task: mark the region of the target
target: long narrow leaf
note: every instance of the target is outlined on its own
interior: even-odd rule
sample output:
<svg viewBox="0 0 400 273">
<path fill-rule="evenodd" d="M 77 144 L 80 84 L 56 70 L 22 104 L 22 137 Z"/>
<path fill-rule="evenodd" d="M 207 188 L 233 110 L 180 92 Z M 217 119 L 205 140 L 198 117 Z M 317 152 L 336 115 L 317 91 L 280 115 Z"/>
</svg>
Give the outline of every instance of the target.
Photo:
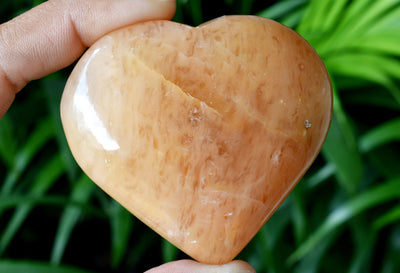
<svg viewBox="0 0 400 273">
<path fill-rule="evenodd" d="M 387 242 L 387 246 L 384 250 L 385 255 L 384 259 L 382 263 L 382 270 L 378 272 L 387 273 L 395 273 L 400 272 L 400 261 L 399 256 L 400 250 L 400 246 L 398 242 L 400 241 L 400 229 L 398 224 L 397 227 L 392 230 L 389 235 Z"/>
<path fill-rule="evenodd" d="M 100 218 L 104 217 L 104 212 L 93 206 L 86 203 L 77 201 L 73 201 L 61 195 L 48 194 L 40 197 L 36 196 L 24 195 L 12 195 L 4 199 L 0 199 L 0 209 L 4 210 L 5 209 L 9 209 L 17 207 L 21 205 L 28 205 L 37 206 L 41 205 L 46 206 L 57 206 L 62 208 L 66 206 L 75 207 L 84 212 Z"/>
<path fill-rule="evenodd" d="M 292 13 L 305 3 L 309 1 L 307 0 L 302 0 L 294 1 L 290 0 L 286 0 L 284 1 L 278 1 L 277 3 L 270 7 L 258 13 L 257 15 L 263 17 L 272 19 L 276 19 L 275 20 Z"/>
<path fill-rule="evenodd" d="M 312 176 L 305 178 L 307 187 L 312 188 L 317 186 L 328 179 L 330 177 L 334 175 L 335 171 L 336 171 L 335 166 L 333 163 L 327 163 L 326 165 L 321 168 L 315 173 Z"/>
<path fill-rule="evenodd" d="M 325 31 L 329 31 L 334 28 L 335 25 L 342 19 L 342 15 L 348 2 L 348 0 L 336 0 L 334 1 L 330 1 L 329 4 L 329 12 L 324 13 L 325 17 L 322 21 L 320 27 L 320 29 Z"/>
<path fill-rule="evenodd" d="M 115 201 L 112 201 L 111 218 L 111 229 L 112 251 L 112 267 L 117 268 L 120 264 L 123 258 L 128 246 L 130 236 L 132 232 L 133 220 L 133 216 L 128 211 Z"/>
<path fill-rule="evenodd" d="M 381 146 L 369 151 L 367 155 L 366 155 L 372 164 L 373 167 L 376 168 L 376 171 L 379 171 L 379 174 L 387 179 L 395 178 L 400 176 L 400 154 L 396 146 L 389 144 Z"/>
<path fill-rule="evenodd" d="M 189 10 L 190 8 L 191 17 L 193 20 L 195 25 L 200 25 L 203 21 L 203 17 L 201 5 L 201 1 L 199 0 L 188 0 Z"/>
<path fill-rule="evenodd" d="M 384 18 L 385 13 L 390 10 L 399 5 L 398 0 L 381 0 L 377 1 L 372 1 L 368 7 L 368 8 L 364 9 L 362 16 L 357 16 L 358 20 L 355 20 L 351 28 L 348 28 L 350 34 L 357 33 L 361 33 L 371 28 L 378 21 L 382 18 Z M 358 0 L 358 2 L 369 2 L 367 1 L 362 1 Z"/>
<path fill-rule="evenodd" d="M 349 273 L 356 273 L 371 272 L 370 270 L 370 266 L 373 259 L 371 259 L 371 258 L 373 254 L 373 250 L 376 243 L 376 238 L 377 233 L 371 231 L 369 234 L 364 237 L 361 245 L 357 248 L 355 256 L 352 260 L 352 263 L 350 267 Z"/>
<path fill-rule="evenodd" d="M 17 142 L 15 138 L 14 136 L 13 138 L 13 132 L 14 130 L 13 125 L 7 115 L 5 115 L 0 121 L 0 159 L 6 164 L 8 168 L 11 168 L 14 161 L 15 156 L 17 149 Z"/>
<path fill-rule="evenodd" d="M 240 3 L 240 14 L 246 15 L 250 14 L 255 0 L 241 0 Z"/>
<path fill-rule="evenodd" d="M 399 46 L 400 36 L 400 28 L 396 31 L 384 32 L 384 31 L 376 33 L 367 34 L 351 41 L 346 45 L 349 49 L 368 50 L 382 54 L 388 54 L 398 56 L 400 56 L 400 50 Z"/>
<path fill-rule="evenodd" d="M 318 48 L 318 52 L 324 54 L 329 51 L 335 50 L 346 47 L 346 45 L 354 39 L 361 37 L 380 19 L 386 16 L 381 15 L 383 11 L 387 10 L 394 5 L 393 0 L 372 1 L 370 0 L 353 0 L 350 4 L 341 17 L 338 24 L 333 28 L 334 32 L 320 42 L 323 44 Z"/>
<path fill-rule="evenodd" d="M 161 248 L 162 253 L 162 257 L 163 263 L 165 263 L 170 262 L 176 260 L 179 253 L 179 249 L 166 240 L 164 239 L 162 239 Z"/>
<path fill-rule="evenodd" d="M 290 200 L 286 200 L 278 209 L 272 217 L 268 221 L 260 230 L 257 234 L 255 238 L 255 244 L 258 248 L 262 259 L 259 258 L 254 260 L 253 264 L 258 271 L 256 272 L 269 272 L 282 273 L 287 271 L 280 265 L 284 264 L 283 255 L 278 255 L 278 244 L 280 239 L 285 236 L 284 231 L 286 227 L 290 225 L 290 219 L 291 215 L 290 211 L 290 207 L 288 204 Z"/>
<path fill-rule="evenodd" d="M 388 12 L 372 25 L 367 31 L 367 33 L 371 33 L 388 32 L 395 34 L 400 27 L 399 16 L 400 18 L 400 5 L 396 5 L 398 6 L 392 10 Z"/>
<path fill-rule="evenodd" d="M 400 178 L 399 178 L 383 182 L 382 185 L 377 186 L 355 197 L 342 205 L 331 212 L 327 218 L 317 230 L 303 243 L 296 250 L 288 259 L 289 263 L 292 263 L 297 261 L 309 253 L 322 240 L 335 229 L 353 217 L 375 206 L 378 206 L 391 200 L 400 198 Z"/>
<path fill-rule="evenodd" d="M 364 14 L 365 12 L 371 5 L 372 0 L 353 0 L 345 10 L 345 11 L 342 15 L 338 25 L 335 27 L 335 31 L 332 35 L 333 40 L 337 40 L 340 36 L 344 37 L 349 32 L 347 31 L 352 31 L 352 26 L 354 26 L 359 21 L 360 15 L 360 14 Z"/>
<path fill-rule="evenodd" d="M 379 230 L 388 225 L 396 222 L 400 222 L 400 205 L 398 205 L 390 210 L 374 221 L 373 226 L 373 227 L 375 230 Z"/>
<path fill-rule="evenodd" d="M 364 107 L 372 107 L 369 109 L 386 109 L 391 110 L 400 111 L 400 104 L 396 101 L 395 101 L 391 95 L 380 88 L 376 87 L 371 89 L 361 88 L 357 91 L 346 93 L 346 102 L 350 105 L 355 106 L 353 105 Z M 374 108 L 378 106 L 380 108 Z"/>
<path fill-rule="evenodd" d="M 326 160 L 335 166 L 336 175 L 340 184 L 349 195 L 355 193 L 362 177 L 363 167 L 361 156 L 358 150 L 354 131 L 342 106 L 334 87 L 334 113 L 332 119 L 331 126 L 321 152 Z"/>
<path fill-rule="evenodd" d="M 378 126 L 378 127 L 374 128 L 361 137 L 359 144 L 361 152 L 367 152 L 381 145 L 388 143 L 392 141 L 400 141 L 400 118 L 392 120 Z"/>
<path fill-rule="evenodd" d="M 292 200 L 292 220 L 295 238 L 296 239 L 296 243 L 299 243 L 305 239 L 307 228 L 307 217 L 304 199 L 303 185 L 297 185 L 290 195 L 290 197 Z"/>
<path fill-rule="evenodd" d="M 283 267 L 277 265 L 278 262 L 274 254 L 275 254 L 272 248 L 271 247 L 271 237 L 268 232 L 266 227 L 264 225 L 257 234 L 257 245 L 262 253 L 263 258 L 264 259 L 256 261 L 260 264 L 256 264 L 255 267 L 257 270 L 257 272 L 271 272 L 273 273 L 284 272 L 284 268 L 281 268 Z"/>
<path fill-rule="evenodd" d="M 311 1 L 308 5 L 302 20 L 297 29 L 297 31 L 303 35 L 307 35 L 308 32 L 312 32 L 315 31 L 320 30 L 320 26 L 321 26 L 324 19 L 324 15 L 326 14 L 331 2 L 330 0 L 323 1 L 317 0 L 311 0 Z"/>
<path fill-rule="evenodd" d="M 327 252 L 329 248 L 338 236 L 339 231 L 338 233 L 337 231 L 331 233 L 325 237 L 323 241 L 322 241 L 310 251 L 308 255 L 301 260 L 295 268 L 293 272 L 296 273 L 305 273 L 303 272 L 312 273 L 322 272 L 319 269 L 321 265 L 323 255 Z"/>
<path fill-rule="evenodd" d="M 176 22 L 183 23 L 184 18 L 183 13 L 183 7 L 182 0 L 177 0 L 176 3 L 176 11 L 174 16 L 172 20 Z"/>
<path fill-rule="evenodd" d="M 47 103 L 49 110 L 51 114 L 51 119 L 56 132 L 56 138 L 59 149 L 63 162 L 66 167 L 68 177 L 70 181 L 74 181 L 77 179 L 80 172 L 77 164 L 73 157 L 68 145 L 62 126 L 60 114 L 60 108 L 59 106 L 63 89 L 65 85 L 65 79 L 61 77 L 62 76 L 57 73 L 47 77 L 43 85 L 45 91 Z"/>
<path fill-rule="evenodd" d="M 293 29 L 298 25 L 302 18 L 305 11 L 305 9 L 304 7 L 300 7 L 300 8 L 293 12 L 289 14 L 280 20 L 282 24 L 288 27 Z"/>
<path fill-rule="evenodd" d="M 40 123 L 34 131 L 30 136 L 23 148 L 19 151 L 15 158 L 15 161 L 13 167 L 6 177 L 0 191 L 0 197 L 4 197 L 5 195 L 9 194 L 13 187 L 29 164 L 34 157 L 53 136 L 54 138 L 55 131 L 52 125 L 53 125 L 49 118 L 40 122 Z"/>
<path fill-rule="evenodd" d="M 342 54 L 330 57 L 331 58 L 326 59 L 326 64 L 329 70 L 333 74 L 342 75 L 364 79 L 385 87 L 391 93 L 398 103 L 400 103 L 400 90 L 393 81 L 391 77 L 395 76 L 400 77 L 398 73 L 400 70 L 400 62 L 381 55 L 375 55 L 363 53 L 350 53 L 348 54 Z"/>
<path fill-rule="evenodd" d="M 129 261 L 132 268 L 135 268 L 136 264 L 140 262 L 140 261 L 143 257 L 143 254 L 150 250 L 148 249 L 154 248 L 155 241 L 160 238 L 156 237 L 154 233 L 148 232 L 144 232 L 146 233 L 141 234 L 138 237 L 138 242 L 135 243 L 130 250 L 130 261 Z"/>
<path fill-rule="evenodd" d="M 34 261 L 18 261 L 4 260 L 0 262 L 0 272 L 3 273 L 90 273 L 89 271 L 67 266 L 55 266 L 50 264 Z"/>
<path fill-rule="evenodd" d="M 54 183 L 58 178 L 65 170 L 60 157 L 57 154 L 53 159 L 49 160 L 49 163 L 45 165 L 43 169 L 41 169 L 34 181 L 31 189 L 29 195 L 32 196 L 39 197 L 43 195 Z M 16 233 L 19 229 L 23 222 L 27 217 L 29 213 L 33 208 L 33 204 L 22 204 L 18 206 L 9 222 L 4 231 L 0 239 L 1 242 L 0 247 L 0 257 Z"/>
<path fill-rule="evenodd" d="M 78 207 L 72 206 L 67 206 L 64 211 L 61 218 L 57 231 L 54 242 L 51 257 L 51 262 L 54 264 L 58 264 L 60 263 L 66 247 L 72 232 L 78 221 L 78 220 L 82 213 L 82 209 Z M 77 182 L 71 194 L 71 200 L 76 202 L 80 202 L 84 203 L 88 201 L 94 188 L 94 184 L 86 175 L 82 175 L 80 179 Z"/>
</svg>

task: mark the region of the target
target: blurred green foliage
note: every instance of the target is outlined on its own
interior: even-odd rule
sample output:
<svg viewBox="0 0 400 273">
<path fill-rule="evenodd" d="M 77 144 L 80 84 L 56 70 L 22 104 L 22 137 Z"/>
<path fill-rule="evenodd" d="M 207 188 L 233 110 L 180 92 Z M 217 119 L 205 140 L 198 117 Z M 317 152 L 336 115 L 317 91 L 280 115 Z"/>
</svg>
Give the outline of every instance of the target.
<svg viewBox="0 0 400 273">
<path fill-rule="evenodd" d="M 274 19 L 296 30 L 316 49 L 325 63 L 331 76 L 334 89 L 334 108 L 331 128 L 321 153 L 306 175 L 272 217 L 238 257 L 251 263 L 259 273 L 308 272 L 374 272 L 391 273 L 400 272 L 400 77 L 400 2 L 395 0 L 284 0 L 280 1 L 240 0 L 201 1 L 197 0 L 178 0 L 178 8 L 174 20 L 195 25 L 224 14 L 254 14 Z M 59 104 L 62 91 L 71 67 L 30 84 L 18 96 L 12 107 L 0 123 L 0 272 L 72 272 L 141 272 L 161 263 L 186 257 L 180 251 L 157 235 L 100 190 L 82 173 L 71 156 L 62 129 L 59 114 Z M 3 22 L 42 2 L 35 0 L 0 1 L 0 17 Z"/>
</svg>

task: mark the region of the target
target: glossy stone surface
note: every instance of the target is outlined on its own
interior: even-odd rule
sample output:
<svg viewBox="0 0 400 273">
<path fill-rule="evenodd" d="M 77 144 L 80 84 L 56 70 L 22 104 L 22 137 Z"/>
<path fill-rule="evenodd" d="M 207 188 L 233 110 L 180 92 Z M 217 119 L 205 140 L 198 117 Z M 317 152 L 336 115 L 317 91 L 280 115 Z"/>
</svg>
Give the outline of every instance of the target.
<svg viewBox="0 0 400 273">
<path fill-rule="evenodd" d="M 323 63 L 309 44 L 293 31 L 271 20 L 248 16 L 230 16 L 220 18 L 196 28 L 166 21 L 155 21 L 143 23 L 119 30 L 103 37 L 88 50 L 76 66 L 67 83 L 61 105 L 61 115 L 66 136 L 72 152 L 79 165 L 94 182 L 150 227 L 188 254 L 200 262 L 218 264 L 229 262 L 237 255 L 263 225 L 310 166 L 322 146 L 330 123 L 332 98 L 330 82 Z"/>
</svg>

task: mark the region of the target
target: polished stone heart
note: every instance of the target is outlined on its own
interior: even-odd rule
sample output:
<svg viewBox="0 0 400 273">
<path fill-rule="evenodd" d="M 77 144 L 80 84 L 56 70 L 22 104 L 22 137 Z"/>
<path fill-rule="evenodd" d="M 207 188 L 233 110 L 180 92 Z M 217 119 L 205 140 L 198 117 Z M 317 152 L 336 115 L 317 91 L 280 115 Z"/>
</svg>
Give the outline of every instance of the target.
<svg viewBox="0 0 400 273">
<path fill-rule="evenodd" d="M 219 264 L 228 262 L 236 256 L 258 231 L 304 174 L 319 152 L 328 130 L 331 114 L 331 89 L 328 75 L 320 58 L 307 42 L 292 30 L 271 20 L 248 16 L 227 16 L 195 28 L 167 21 L 151 21 L 118 30 L 100 39 L 86 52 L 73 71 L 67 83 L 61 105 L 61 115 L 66 136 L 72 152 L 78 163 L 88 176 L 106 192 L 153 229 L 189 255 L 201 262 Z"/>
</svg>

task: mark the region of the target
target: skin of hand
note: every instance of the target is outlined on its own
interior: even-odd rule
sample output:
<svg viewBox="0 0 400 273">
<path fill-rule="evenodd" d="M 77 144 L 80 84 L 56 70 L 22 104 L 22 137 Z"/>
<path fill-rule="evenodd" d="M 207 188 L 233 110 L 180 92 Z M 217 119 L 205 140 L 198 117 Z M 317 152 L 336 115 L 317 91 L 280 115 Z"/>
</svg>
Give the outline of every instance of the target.
<svg viewBox="0 0 400 273">
<path fill-rule="evenodd" d="M 255 273 L 255 270 L 248 264 L 242 261 L 234 261 L 227 264 L 221 265 L 208 265 L 189 260 L 181 260 L 177 261 L 171 262 L 149 270 L 144 273 Z"/>
<path fill-rule="evenodd" d="M 16 93 L 20 91 L 29 81 L 37 79 L 68 66 L 74 62 L 85 50 L 89 46 L 102 36 L 113 30 L 142 21 L 157 19 L 171 19 L 175 12 L 175 0 L 50 0 L 38 6 L 6 23 L 0 25 L 0 118 L 5 114 L 14 99 Z"/>
<path fill-rule="evenodd" d="M 175 0 L 50 0 L 7 22 L 0 25 L 0 119 L 6 112 L 17 94 L 28 82 L 42 77 L 68 66 L 81 56 L 84 51 L 98 39 L 107 33 L 122 27 L 143 21 L 159 19 L 171 19 L 175 12 L 176 5 Z M 236 261 L 223 265 L 207 265 L 188 260 L 181 260 L 162 265 L 147 271 L 146 273 L 251 273 L 255 272 L 251 266 L 242 261 Z"/>
</svg>

